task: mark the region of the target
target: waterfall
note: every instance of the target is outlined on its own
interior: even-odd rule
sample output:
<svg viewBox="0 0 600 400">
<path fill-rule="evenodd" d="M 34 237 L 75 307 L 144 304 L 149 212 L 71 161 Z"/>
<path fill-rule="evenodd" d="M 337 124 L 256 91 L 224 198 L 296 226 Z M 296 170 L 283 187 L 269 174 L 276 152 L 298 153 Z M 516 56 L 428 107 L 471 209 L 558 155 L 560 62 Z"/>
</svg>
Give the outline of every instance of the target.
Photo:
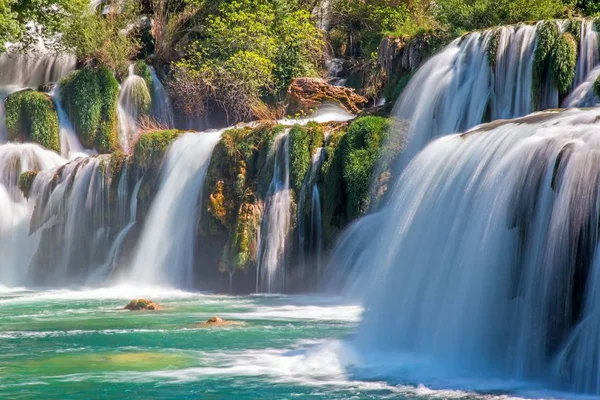
<svg viewBox="0 0 600 400">
<path fill-rule="evenodd" d="M 533 81 L 532 76 L 536 43 L 536 33 L 542 23 L 533 26 L 522 24 L 473 33 L 455 40 L 442 51 L 434 56 L 420 68 L 404 90 L 395 108 L 397 117 L 411 121 L 410 138 L 400 158 L 401 169 L 433 138 L 455 132 L 462 132 L 488 120 L 506 119 L 524 116 L 536 110 L 532 100 Z M 593 21 L 582 21 L 575 85 L 582 83 L 599 60 L 598 35 L 593 29 Z M 548 73 L 542 85 L 540 104 L 542 109 L 559 108 L 559 97 Z M 494 39 L 498 34 L 496 57 L 491 67 L 488 50 Z M 558 22 L 560 30 L 564 30 L 566 22 Z"/>
<path fill-rule="evenodd" d="M 86 158 L 79 158 L 57 170 L 53 170 L 39 174 L 34 183 L 31 196 L 36 207 L 32 217 L 31 231 L 41 231 L 41 241 L 33 264 L 36 281 L 54 286 L 74 284 L 84 282 L 104 260 L 105 251 L 109 248 L 111 236 L 109 220 L 110 212 L 109 206 L 110 174 L 103 173 L 109 166 L 110 156 L 98 156 Z"/>
<path fill-rule="evenodd" d="M 288 236 L 291 226 L 291 210 L 292 204 L 289 171 L 290 162 L 289 147 L 289 129 L 276 138 L 274 146 L 274 173 L 268 191 L 264 217 L 261 226 L 261 236 L 258 253 L 258 275 L 260 279 L 257 285 L 259 291 L 270 293 L 279 293 L 285 291 L 286 283 L 287 246 Z"/>
<path fill-rule="evenodd" d="M 196 234 L 201 206 L 199 203 L 207 170 L 213 150 L 220 138 L 223 131 L 210 131 L 183 135 L 171 145 L 163 162 L 160 187 L 148 214 L 135 254 L 130 279 L 137 284 L 164 285 L 189 288 L 194 286 L 194 258 L 196 246 Z"/>
<path fill-rule="evenodd" d="M 310 232 L 311 244 L 310 248 L 314 251 L 315 255 L 314 256 L 317 281 L 319 280 L 322 274 L 322 262 L 323 242 L 322 213 L 320 197 L 318 185 L 314 184 L 312 193 L 311 220 L 311 230 Z"/>
<path fill-rule="evenodd" d="M 152 100 L 153 116 L 156 121 L 168 127 L 174 127 L 174 113 L 171 101 L 161 81 L 158 77 L 154 68 L 150 67 L 153 85 L 152 86 Z"/>
<path fill-rule="evenodd" d="M 349 242 L 337 245 L 349 252 L 347 263 L 355 266 L 352 285 L 363 287 L 366 313 L 353 342 L 360 352 L 373 356 L 394 354 L 399 363 L 409 354 L 417 359 L 435 360 L 440 369 L 461 378 L 470 376 L 541 381 L 555 388 L 600 395 L 600 328 L 598 278 L 600 262 L 598 222 L 600 215 L 600 127 L 597 123 L 598 109 L 539 113 L 519 119 L 483 125 L 461 135 L 449 135 L 432 142 L 410 162 L 395 184 L 389 204 L 350 229 Z"/>
<path fill-rule="evenodd" d="M 146 83 L 144 79 L 134 73 L 134 63 L 128 69 L 129 73 L 128 76 L 122 84 L 120 90 L 119 100 L 117 112 L 119 123 L 119 142 L 120 146 L 125 152 L 129 152 L 132 144 L 137 140 L 138 132 L 137 122 L 141 113 L 140 106 L 141 97 L 148 92 Z"/>
<path fill-rule="evenodd" d="M 17 144 L 9 143 L 0 146 L 0 253 L 2 257 L 2 262 L 0 266 L 0 281 L 4 285 L 9 285 L 13 286 L 26 284 L 28 280 L 28 269 L 37 245 L 37 236 L 29 237 L 29 222 L 33 208 L 27 202 L 18 187 L 19 178 L 22 173 L 28 171 L 46 170 L 65 163 L 65 161 L 55 153 L 35 144 Z"/>
</svg>

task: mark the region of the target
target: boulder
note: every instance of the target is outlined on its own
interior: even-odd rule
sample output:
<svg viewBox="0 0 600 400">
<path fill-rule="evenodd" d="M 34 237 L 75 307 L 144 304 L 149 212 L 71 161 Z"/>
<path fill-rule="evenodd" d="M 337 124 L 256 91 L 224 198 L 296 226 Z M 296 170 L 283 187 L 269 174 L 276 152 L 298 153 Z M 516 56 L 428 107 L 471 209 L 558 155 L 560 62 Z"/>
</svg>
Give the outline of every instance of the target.
<svg viewBox="0 0 600 400">
<path fill-rule="evenodd" d="M 212 316 L 206 321 L 196 325 L 196 327 L 213 327 L 234 326 L 238 326 L 247 324 L 245 322 L 237 321 L 228 321 L 221 318 L 217 316 Z"/>
<path fill-rule="evenodd" d="M 326 80 L 319 78 L 296 78 L 292 82 L 288 91 L 289 100 L 288 115 L 294 115 L 299 112 L 308 112 L 317 108 L 322 102 L 327 101 L 337 103 L 351 113 L 356 114 L 361 110 L 362 106 L 368 102 L 366 98 L 356 93 L 353 89 L 331 85 Z"/>
<path fill-rule="evenodd" d="M 134 299 L 127 304 L 124 308 L 131 311 L 154 311 L 162 309 L 162 307 L 156 303 L 150 300 L 144 299 Z"/>
</svg>

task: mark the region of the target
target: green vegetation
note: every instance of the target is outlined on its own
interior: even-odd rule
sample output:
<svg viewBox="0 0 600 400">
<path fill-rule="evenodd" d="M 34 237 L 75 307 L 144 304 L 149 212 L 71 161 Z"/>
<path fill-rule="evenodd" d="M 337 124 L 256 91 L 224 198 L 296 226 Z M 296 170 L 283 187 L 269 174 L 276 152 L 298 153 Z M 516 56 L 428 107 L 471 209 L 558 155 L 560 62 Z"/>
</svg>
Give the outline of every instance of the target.
<svg viewBox="0 0 600 400">
<path fill-rule="evenodd" d="M 265 181 L 267 186 L 273 173 L 273 161 L 270 156 L 275 137 L 283 131 L 283 127 L 276 125 L 261 125 L 255 128 L 232 129 L 225 132 L 214 150 L 207 176 L 205 191 L 207 218 L 202 218 L 204 226 L 203 231 L 207 234 L 225 233 L 228 238 L 224 248 L 221 263 L 221 271 L 230 271 L 247 268 L 255 263 L 260 219 L 262 212 L 262 200 L 266 194 Z"/>
<path fill-rule="evenodd" d="M 497 59 L 497 52 L 501 36 L 501 31 L 499 28 L 494 30 L 490 39 L 487 50 L 488 62 L 491 68 L 495 68 Z"/>
<path fill-rule="evenodd" d="M 554 84 L 561 94 L 566 94 L 573 82 L 575 75 L 577 56 L 577 44 L 571 34 L 566 31 L 559 39 L 554 48 L 551 57 L 551 71 Z"/>
<path fill-rule="evenodd" d="M 71 120 L 82 144 L 88 148 L 95 148 L 100 152 L 109 152 L 117 149 L 117 111 L 119 92 L 119 85 L 112 73 L 107 68 L 100 68 L 96 70 L 89 68 L 85 68 L 73 72 L 61 81 L 61 99 L 63 107 Z"/>
<path fill-rule="evenodd" d="M 558 26 L 555 21 L 544 21 L 538 29 L 537 33 L 538 41 L 534 56 L 532 93 L 532 97 L 535 109 L 539 109 L 542 87 L 544 78 L 549 73 L 551 56 L 552 52 L 559 40 L 560 34 Z"/>
<path fill-rule="evenodd" d="M 24 90 L 10 95 L 5 102 L 6 124 L 10 140 L 17 141 L 33 141 L 49 149 L 60 153 L 59 124 L 55 105 L 50 97 L 46 94 L 30 90 Z"/>
<path fill-rule="evenodd" d="M 594 92 L 596 95 L 596 96 L 600 97 L 600 74 L 596 79 L 594 83 Z"/>
<path fill-rule="evenodd" d="M 19 177 L 19 188 L 22 192 L 27 199 L 30 194 L 33 184 L 36 178 L 40 171 L 29 171 L 22 173 Z"/>
<path fill-rule="evenodd" d="M 305 177 L 310 168 L 313 154 L 317 148 L 322 146 L 324 141 L 324 134 L 322 128 L 317 124 L 312 123 L 306 126 L 301 126 L 297 125 L 292 128 L 289 133 L 290 171 L 290 187 L 295 190 L 297 195 L 300 193 Z"/>
<path fill-rule="evenodd" d="M 151 95 L 147 85 L 143 78 L 131 81 L 131 85 L 129 89 L 133 105 L 137 111 L 138 115 L 145 115 L 149 113 L 152 101 Z"/>
<path fill-rule="evenodd" d="M 206 102 L 211 101 L 226 111 L 230 121 L 264 116 L 264 101 L 267 96 L 276 96 L 286 89 L 292 76 L 317 75 L 324 45 L 320 33 L 311 19 L 309 11 L 301 6 L 276 0 L 239 0 L 235 1 L 217 1 L 214 8 L 205 3 L 206 11 L 197 16 L 198 24 L 203 27 L 201 36 L 192 42 L 185 58 L 176 63 L 176 70 L 173 88 L 179 99 L 179 103 L 189 103 L 191 93 L 195 97 L 192 101 L 196 106 L 181 106 L 185 111 L 201 114 L 206 112 Z"/>
<path fill-rule="evenodd" d="M 330 135 L 325 150 L 325 160 L 321 166 L 319 183 L 322 199 L 322 216 L 324 239 L 325 243 L 330 244 L 333 242 L 338 231 L 342 229 L 345 224 L 347 219 L 345 215 L 346 209 L 346 193 L 343 180 L 343 152 L 344 146 L 345 130 L 337 130 Z"/>
<path fill-rule="evenodd" d="M 364 117 L 356 120 L 349 127 L 345 139 L 343 154 L 343 177 L 347 198 L 347 214 L 350 219 L 354 219 L 369 209 L 369 189 L 386 136 L 391 127 L 391 121 L 381 117 Z"/>
<path fill-rule="evenodd" d="M 135 145 L 133 157 L 133 164 L 139 169 L 143 171 L 147 170 L 152 167 L 159 167 L 168 148 L 177 137 L 184 132 L 177 130 L 167 130 L 165 131 L 157 131 L 144 134 L 141 136 Z"/>
</svg>

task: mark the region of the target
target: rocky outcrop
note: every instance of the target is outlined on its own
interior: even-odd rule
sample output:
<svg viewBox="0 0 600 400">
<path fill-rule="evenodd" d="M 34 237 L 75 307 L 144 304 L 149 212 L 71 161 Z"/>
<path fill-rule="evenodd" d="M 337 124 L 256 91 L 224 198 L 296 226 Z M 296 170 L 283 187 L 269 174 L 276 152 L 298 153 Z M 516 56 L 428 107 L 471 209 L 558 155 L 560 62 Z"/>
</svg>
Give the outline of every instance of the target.
<svg viewBox="0 0 600 400">
<path fill-rule="evenodd" d="M 124 309 L 132 311 L 154 311 L 162 309 L 160 305 L 150 300 L 144 299 L 134 299 L 127 304 Z"/>
<path fill-rule="evenodd" d="M 235 326 L 241 326 L 246 325 L 246 323 L 241 321 L 231 321 L 225 320 L 217 316 L 212 316 L 214 317 L 210 317 L 207 321 L 196 325 L 196 327 L 214 327 Z"/>
<path fill-rule="evenodd" d="M 369 101 L 366 98 L 356 93 L 353 89 L 331 85 L 326 80 L 319 78 L 296 78 L 292 82 L 288 91 L 289 100 L 288 115 L 294 115 L 299 112 L 308 112 L 317 108 L 323 102 L 328 101 L 338 103 L 345 109 L 350 112 L 355 114 L 359 112 L 364 105 Z"/>
<path fill-rule="evenodd" d="M 388 79 L 394 75 L 402 72 L 409 73 L 414 71 L 419 68 L 428 56 L 439 46 L 441 42 L 439 38 L 433 35 L 422 34 L 409 38 L 386 37 L 381 42 L 378 49 L 378 63 L 385 75 Z"/>
</svg>

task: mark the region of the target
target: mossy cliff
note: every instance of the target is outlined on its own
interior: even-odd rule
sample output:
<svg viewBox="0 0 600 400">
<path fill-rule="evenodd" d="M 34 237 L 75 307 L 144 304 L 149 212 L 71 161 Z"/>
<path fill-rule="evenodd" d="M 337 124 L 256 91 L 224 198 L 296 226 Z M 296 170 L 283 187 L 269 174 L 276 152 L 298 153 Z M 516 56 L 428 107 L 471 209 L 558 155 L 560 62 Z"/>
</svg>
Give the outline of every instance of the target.
<svg viewBox="0 0 600 400">
<path fill-rule="evenodd" d="M 28 141 L 35 142 L 47 148 L 60 153 L 59 124 L 58 117 L 55 105 L 52 100 L 47 94 L 30 90 L 24 90 L 13 94 L 8 97 L 5 102 L 6 124 L 10 140 L 24 142 Z"/>
<path fill-rule="evenodd" d="M 101 153 L 108 153 L 118 149 L 118 134 L 117 111 L 119 95 L 119 84 L 113 74 L 105 68 L 94 69 L 84 68 L 71 73 L 60 82 L 62 105 L 73 125 L 83 146 L 87 148 L 95 148 Z"/>
</svg>

